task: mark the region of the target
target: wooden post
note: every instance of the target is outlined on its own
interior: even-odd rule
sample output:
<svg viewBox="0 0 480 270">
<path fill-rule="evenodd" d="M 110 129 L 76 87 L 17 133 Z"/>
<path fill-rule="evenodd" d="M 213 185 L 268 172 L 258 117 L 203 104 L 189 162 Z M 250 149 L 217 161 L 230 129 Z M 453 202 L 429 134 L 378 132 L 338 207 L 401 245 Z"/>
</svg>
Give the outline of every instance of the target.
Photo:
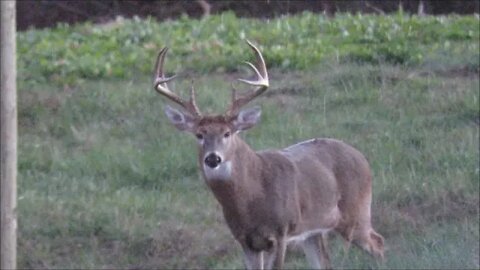
<svg viewBox="0 0 480 270">
<path fill-rule="evenodd" d="M 1 222 L 0 269 L 16 269 L 17 223 L 16 203 L 17 195 L 17 185 L 16 181 L 17 175 L 17 129 L 16 84 L 16 11 L 15 6 L 16 2 L 12 0 L 1 0 L 1 50 L 0 65 L 1 81 L 0 118 L 1 122 L 0 127 L 0 160 L 1 180 L 0 184 L 1 214 Z"/>
</svg>

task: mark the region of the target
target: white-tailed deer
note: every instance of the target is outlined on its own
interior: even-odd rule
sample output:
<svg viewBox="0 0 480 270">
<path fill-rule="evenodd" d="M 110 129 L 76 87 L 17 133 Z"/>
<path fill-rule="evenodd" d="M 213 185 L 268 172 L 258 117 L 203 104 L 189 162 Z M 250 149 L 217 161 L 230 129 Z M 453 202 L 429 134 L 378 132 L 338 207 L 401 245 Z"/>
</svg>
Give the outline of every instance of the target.
<svg viewBox="0 0 480 270">
<path fill-rule="evenodd" d="M 181 111 L 167 106 L 165 112 L 170 121 L 178 130 L 190 132 L 196 136 L 198 143 L 198 161 L 205 181 L 222 207 L 225 219 L 232 233 L 243 249 L 247 269 L 282 268 L 287 244 L 293 241 L 301 243 L 308 261 L 313 268 L 331 267 L 326 245 L 327 232 L 338 231 L 348 243 L 352 242 L 374 256 L 383 258 L 383 237 L 372 229 L 371 221 L 372 179 L 368 162 L 360 152 L 347 144 L 333 139 L 313 139 L 293 145 L 281 150 L 270 150 L 255 152 L 237 134 L 254 126 L 260 118 L 261 110 L 257 107 L 241 110 L 239 109 L 263 93 L 269 86 L 268 74 L 264 60 L 259 50 L 251 43 L 247 41 L 255 53 L 257 66 L 247 62 L 257 76 L 253 81 L 240 79 L 240 81 L 255 87 L 252 91 L 239 97 L 234 90 L 232 94 L 232 102 L 225 115 L 205 116 L 201 114 L 195 101 L 195 91 L 192 87 L 189 101 L 183 99 L 168 88 L 167 83 L 176 76 L 166 77 L 164 73 L 164 63 L 167 47 L 160 51 L 156 62 L 154 88 L 159 93 L 182 107 Z"/>
</svg>

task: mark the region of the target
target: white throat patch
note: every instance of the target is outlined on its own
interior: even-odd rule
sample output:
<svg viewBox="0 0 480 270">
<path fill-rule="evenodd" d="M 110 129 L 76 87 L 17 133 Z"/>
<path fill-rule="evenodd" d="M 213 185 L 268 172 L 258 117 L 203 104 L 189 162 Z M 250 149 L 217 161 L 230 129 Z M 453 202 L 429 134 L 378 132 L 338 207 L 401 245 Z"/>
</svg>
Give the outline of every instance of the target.
<svg viewBox="0 0 480 270">
<path fill-rule="evenodd" d="M 226 181 L 230 180 L 232 172 L 232 166 L 231 161 L 227 161 L 219 164 L 217 167 L 213 168 L 208 167 L 207 165 L 203 164 L 203 170 L 207 181 Z"/>
</svg>

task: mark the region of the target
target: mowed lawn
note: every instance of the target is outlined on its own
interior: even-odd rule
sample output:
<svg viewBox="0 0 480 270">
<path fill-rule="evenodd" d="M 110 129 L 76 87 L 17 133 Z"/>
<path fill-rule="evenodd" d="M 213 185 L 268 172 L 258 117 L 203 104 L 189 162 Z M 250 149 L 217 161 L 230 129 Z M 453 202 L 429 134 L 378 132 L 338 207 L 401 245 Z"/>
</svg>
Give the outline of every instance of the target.
<svg viewBox="0 0 480 270">
<path fill-rule="evenodd" d="M 197 167 L 196 144 L 192 135 L 180 133 L 171 126 L 162 110 L 168 102 L 153 91 L 149 75 L 143 74 L 130 78 L 113 78 L 86 79 L 70 86 L 41 80 L 33 87 L 19 86 L 19 182 L 18 198 L 19 232 L 19 268 L 133 268 L 242 268 L 241 251 L 226 227 L 220 207 L 204 184 Z M 241 136 L 255 149 L 281 148 L 302 140 L 318 137 L 330 137 L 345 141 L 362 151 L 370 162 L 373 172 L 373 221 L 375 229 L 386 238 L 386 262 L 377 262 L 354 247 L 345 251 L 342 239 L 333 235 L 329 241 L 333 267 L 337 268 L 430 269 L 479 268 L 479 85 L 478 42 L 476 49 L 464 54 L 454 51 L 437 51 L 415 65 L 385 62 L 371 63 L 333 57 L 324 59 L 306 69 L 271 67 L 270 72 L 271 88 L 255 102 L 263 110 L 261 123 Z M 169 87 L 186 96 L 193 79 L 201 110 L 211 113 L 222 113 L 230 100 L 231 82 L 240 77 L 248 77 L 248 71 L 215 69 L 207 72 L 194 72 L 183 62 L 186 71 Z M 298 247 L 291 247 L 286 257 L 286 268 L 299 269 L 309 267 Z M 239 64 L 253 56 L 237 60 Z"/>
</svg>

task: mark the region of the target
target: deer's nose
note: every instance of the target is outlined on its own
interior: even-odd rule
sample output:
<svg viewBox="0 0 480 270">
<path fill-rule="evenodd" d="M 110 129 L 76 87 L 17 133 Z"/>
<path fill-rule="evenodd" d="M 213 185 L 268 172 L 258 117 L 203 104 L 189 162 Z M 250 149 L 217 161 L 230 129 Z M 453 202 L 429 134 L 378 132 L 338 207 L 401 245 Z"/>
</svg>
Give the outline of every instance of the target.
<svg viewBox="0 0 480 270">
<path fill-rule="evenodd" d="M 211 168 L 214 168 L 218 166 L 218 164 L 220 164 L 222 160 L 221 161 L 221 157 L 214 153 L 211 153 L 206 157 L 204 161 L 207 166 Z"/>
</svg>

